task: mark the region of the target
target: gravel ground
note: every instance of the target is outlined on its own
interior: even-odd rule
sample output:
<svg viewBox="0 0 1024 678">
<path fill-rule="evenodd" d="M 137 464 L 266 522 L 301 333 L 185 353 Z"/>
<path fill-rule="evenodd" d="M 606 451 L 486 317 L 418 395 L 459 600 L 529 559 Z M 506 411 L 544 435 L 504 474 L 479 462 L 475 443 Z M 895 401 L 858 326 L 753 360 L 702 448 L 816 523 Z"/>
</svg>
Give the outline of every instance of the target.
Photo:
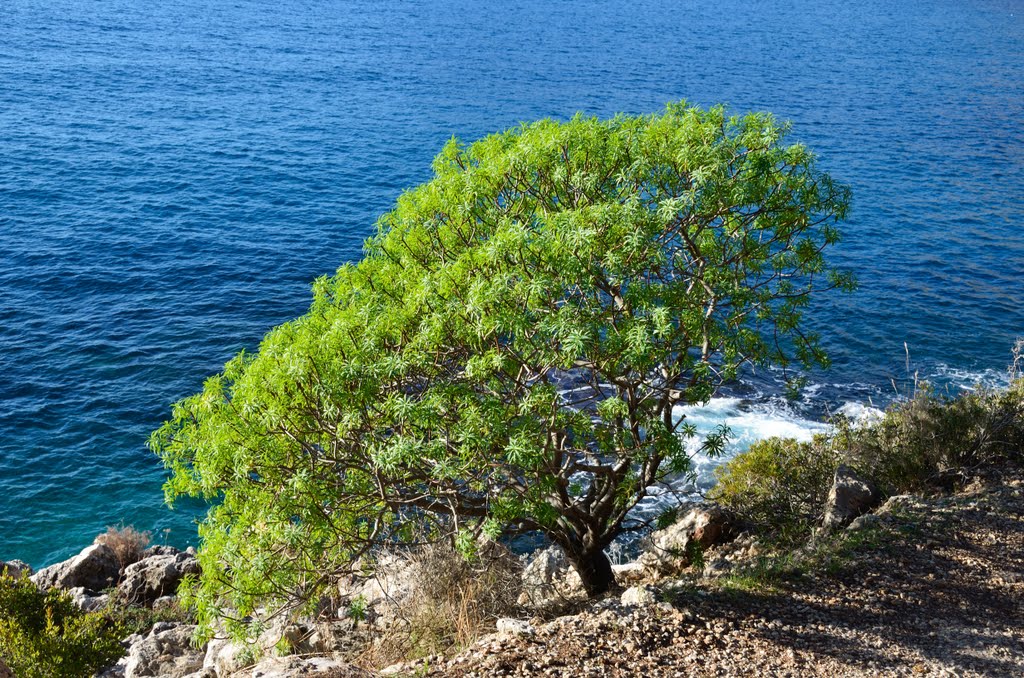
<svg viewBox="0 0 1024 678">
<path fill-rule="evenodd" d="M 801 569 L 768 579 L 733 576 L 715 580 L 659 582 L 661 601 L 627 608 L 611 598 L 577 614 L 545 622 L 534 620 L 532 634 L 488 637 L 460 655 L 405 667 L 404 671 L 419 676 L 816 676 L 1024 676 L 1024 479 L 1018 471 L 989 478 L 956 495 L 938 499 L 896 498 L 863 528 L 822 540 Z"/>
</svg>

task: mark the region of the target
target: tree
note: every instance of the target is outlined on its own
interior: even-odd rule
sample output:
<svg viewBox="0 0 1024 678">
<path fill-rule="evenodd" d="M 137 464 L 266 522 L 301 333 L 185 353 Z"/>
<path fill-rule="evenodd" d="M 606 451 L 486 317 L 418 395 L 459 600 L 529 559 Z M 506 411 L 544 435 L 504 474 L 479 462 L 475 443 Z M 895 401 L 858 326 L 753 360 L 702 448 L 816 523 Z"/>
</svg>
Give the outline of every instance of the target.
<svg viewBox="0 0 1024 678">
<path fill-rule="evenodd" d="M 468 552 L 481 532 L 492 537 L 538 530 L 563 547 L 591 596 L 615 584 L 604 549 L 629 525 L 630 510 L 654 487 L 690 470 L 685 440 L 696 432 L 676 411 L 677 405 L 704 402 L 746 364 L 826 363 L 816 336 L 802 329 L 802 310 L 819 288 L 853 288 L 853 279 L 827 265 L 822 252 L 840 239 L 835 225 L 847 214 L 849 190 L 816 169 L 813 155 L 801 145 L 782 143 L 788 128 L 764 113 L 729 118 L 721 107 L 704 110 L 677 102 L 659 115 L 535 122 L 465 145 L 452 139 L 434 161 L 432 180 L 402 195 L 366 245 L 364 259 L 316 282 L 309 313 L 268 333 L 256 354 L 241 353 L 199 393 L 174 405 L 172 419 L 154 434 L 150 444 L 171 470 L 166 496 L 201 496 L 213 502 L 200 526 L 202 575 L 189 594 L 207 626 L 218 616 L 243 617 L 261 605 L 311 599 L 361 555 L 377 547 L 450 537 Z M 705 441 L 711 451 L 721 448 L 721 434 Z"/>
</svg>

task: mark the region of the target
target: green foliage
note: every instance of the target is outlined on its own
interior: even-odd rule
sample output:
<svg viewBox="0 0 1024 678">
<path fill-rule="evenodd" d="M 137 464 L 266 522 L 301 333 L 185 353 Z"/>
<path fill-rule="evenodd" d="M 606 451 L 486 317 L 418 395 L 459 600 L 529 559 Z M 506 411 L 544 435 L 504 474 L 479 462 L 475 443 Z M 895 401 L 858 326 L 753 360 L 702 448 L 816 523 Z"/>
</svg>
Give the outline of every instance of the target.
<svg viewBox="0 0 1024 678">
<path fill-rule="evenodd" d="M 710 498 L 728 507 L 763 530 L 767 530 L 783 542 L 802 538 L 820 519 L 833 477 L 842 455 L 832 438 L 820 434 L 811 442 L 800 442 L 790 439 L 772 438 L 754 443 L 749 450 L 716 469 L 717 484 L 709 494 Z"/>
<path fill-rule="evenodd" d="M 348 609 L 348 616 L 357 624 L 360 622 L 365 621 L 367 612 L 367 602 L 364 596 L 357 596 L 350 601 Z"/>
<path fill-rule="evenodd" d="M 891 407 L 880 422 L 868 427 L 856 428 L 840 424 L 835 444 L 849 449 L 850 460 L 891 493 L 920 491 L 940 482 L 944 474 L 959 472 L 1001 457 L 1019 455 L 1024 446 L 1024 380 L 1018 380 L 1005 390 L 978 389 L 953 398 L 938 396 L 924 386 L 912 399 L 900 402 Z"/>
<path fill-rule="evenodd" d="M 731 590 L 761 593 L 775 592 L 788 582 L 799 579 L 810 569 L 807 564 L 789 552 L 779 552 L 768 555 L 761 555 L 747 562 L 740 563 L 737 567 L 722 577 L 718 582 L 727 590 Z"/>
<path fill-rule="evenodd" d="M 85 613 L 76 606 L 66 592 L 56 589 L 42 592 L 26 577 L 15 579 L 3 574 L 0 578 L 0 654 L 18 678 L 50 678 L 54 676 L 87 677 L 116 661 L 124 652 L 119 640 L 125 635 L 121 627 L 97 613 Z"/>
<path fill-rule="evenodd" d="M 894 403 L 879 421 L 858 427 L 839 417 L 832 433 L 816 436 L 812 442 L 799 442 L 789 439 L 769 439 L 753 444 L 749 450 L 715 470 L 718 482 L 709 495 L 786 544 L 807 536 L 819 521 L 838 464 L 849 463 L 890 494 L 949 489 L 948 484 L 966 476 L 974 467 L 1009 460 L 1021 461 L 1024 448 L 1024 380 L 1017 380 L 1004 390 L 977 389 L 954 398 L 939 397 L 924 387 L 911 399 Z"/>
<path fill-rule="evenodd" d="M 476 534 L 539 530 L 564 547 L 593 594 L 610 584 L 593 574 L 611 570 L 594 566 L 649 488 L 691 468 L 684 440 L 694 429 L 675 414 L 676 405 L 703 402 L 745 365 L 826 363 L 816 337 L 802 330 L 802 311 L 817 289 L 853 287 L 852 278 L 829 267 L 822 252 L 840 239 L 836 225 L 848 212 L 849 191 L 818 170 L 807 148 L 783 142 L 789 127 L 762 113 L 729 118 L 721 107 L 704 110 L 678 102 L 659 115 L 538 121 L 466 145 L 452 139 L 434 161 L 432 180 L 403 194 L 366 244 L 364 259 L 316 282 L 309 313 L 266 334 L 257 354 L 240 353 L 196 395 L 175 404 L 171 418 L 150 442 L 171 472 L 166 497 L 198 496 L 213 503 L 200 527 L 203 576 L 183 593 L 208 634 L 219 617 L 238 636 L 257 608 L 313 603 L 334 577 L 370 549 L 448 536 L 464 548 Z M 724 438 L 718 433 L 705 442 L 708 452 L 720 451 Z"/>
<path fill-rule="evenodd" d="M 169 605 L 155 609 L 147 607 L 142 607 L 125 600 L 116 589 L 110 595 L 108 602 L 98 613 L 118 627 L 123 637 L 136 633 L 147 634 L 154 624 L 161 622 L 178 622 L 195 623 L 189 612 L 176 601 Z"/>
</svg>

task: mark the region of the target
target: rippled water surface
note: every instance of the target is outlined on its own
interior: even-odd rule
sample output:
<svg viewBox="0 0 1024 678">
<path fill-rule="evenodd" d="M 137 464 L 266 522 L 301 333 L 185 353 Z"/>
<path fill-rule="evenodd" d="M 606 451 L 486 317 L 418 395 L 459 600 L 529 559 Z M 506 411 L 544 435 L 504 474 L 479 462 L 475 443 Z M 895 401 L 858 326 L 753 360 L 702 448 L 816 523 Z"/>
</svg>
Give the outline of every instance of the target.
<svg viewBox="0 0 1024 678">
<path fill-rule="evenodd" d="M 192 511 L 169 512 L 161 503 L 162 468 L 143 443 L 174 401 L 193 392 L 239 348 L 254 347 L 267 328 L 304 312 L 312 279 L 359 255 L 362 241 L 402 189 L 428 179 L 430 159 L 452 134 L 469 139 L 541 116 L 654 112 L 671 99 L 771 111 L 794 122 L 794 136 L 819 152 L 823 166 L 853 187 L 856 206 L 835 259 L 858 273 L 863 287 L 851 297 L 827 299 L 815 308 L 815 325 L 827 338 L 836 365 L 805 393 L 808 402 L 883 401 L 907 374 L 906 341 L 913 371 L 956 388 L 982 377 L 997 383 L 1014 336 L 1024 333 L 1024 209 L 1024 6 L 1012 1 L 587 2 L 449 3 L 267 2 L 4 0 L 0 13 L 0 556 L 44 564 L 78 550 L 107 525 L 124 520 L 182 545 L 193 538 Z M 741 414 L 730 399 L 728 416 L 750 422 L 778 420 Z"/>
</svg>

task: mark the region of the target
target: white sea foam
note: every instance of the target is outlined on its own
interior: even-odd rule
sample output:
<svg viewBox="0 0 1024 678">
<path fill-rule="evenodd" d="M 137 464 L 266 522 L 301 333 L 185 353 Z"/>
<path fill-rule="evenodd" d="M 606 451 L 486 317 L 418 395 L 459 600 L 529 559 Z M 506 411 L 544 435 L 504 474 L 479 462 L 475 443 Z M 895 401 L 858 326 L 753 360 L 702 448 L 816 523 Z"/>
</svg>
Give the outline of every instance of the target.
<svg viewBox="0 0 1024 678">
<path fill-rule="evenodd" d="M 939 364 L 932 370 L 933 374 L 926 376 L 925 380 L 938 382 L 938 385 L 951 386 L 951 390 L 956 389 L 964 391 L 974 390 L 978 387 L 989 388 L 1004 388 L 1009 384 L 1010 380 L 1008 372 L 991 369 L 976 371 L 953 367 L 943 364 Z"/>
<path fill-rule="evenodd" d="M 696 472 L 696 488 L 682 477 L 671 488 L 657 487 L 648 488 L 649 494 L 634 510 L 633 516 L 642 519 L 651 519 L 663 510 L 681 500 L 699 499 L 700 492 L 709 489 L 714 483 L 714 468 L 745 451 L 756 441 L 772 437 L 791 438 L 802 441 L 810 440 L 815 434 L 827 431 L 830 427 L 827 423 L 806 418 L 793 410 L 785 401 L 776 399 L 753 401 L 735 397 L 717 397 L 703 405 L 675 407 L 675 414 L 696 427 L 697 435 L 686 442 Z M 701 448 L 707 435 L 723 425 L 728 426 L 729 432 L 723 453 L 720 457 L 712 458 L 702 452 Z"/>
<path fill-rule="evenodd" d="M 843 415 L 856 424 L 863 425 L 874 423 L 881 420 L 884 415 L 884 411 L 875 407 L 856 402 L 847 402 L 837 409 L 837 413 Z"/>
<path fill-rule="evenodd" d="M 745 451 L 756 441 L 772 437 L 792 438 L 803 441 L 810 440 L 814 434 L 828 431 L 828 424 L 802 417 L 783 402 L 773 400 L 758 402 L 747 401 L 739 398 L 714 398 L 706 405 L 676 407 L 675 415 L 683 417 L 697 428 L 697 436 L 686 442 L 692 454 L 699 485 L 706 486 L 712 482 L 712 470 L 721 463 Z M 728 426 L 729 432 L 722 458 L 710 458 L 700 451 L 704 438 L 722 425 Z"/>
<path fill-rule="evenodd" d="M 649 494 L 634 510 L 634 518 L 651 519 L 666 508 L 680 501 L 696 500 L 714 484 L 714 468 L 748 450 L 754 442 L 773 437 L 789 438 L 807 442 L 816 434 L 830 432 L 831 424 L 826 421 L 828 412 L 843 415 L 857 425 L 869 425 L 881 420 L 885 411 L 876 405 L 884 405 L 888 400 L 878 386 L 858 383 L 836 384 L 818 383 L 809 385 L 801 390 L 802 405 L 793 405 L 780 396 L 771 396 L 755 388 L 751 398 L 729 397 L 716 397 L 704 405 L 678 406 L 673 413 L 696 428 L 696 436 L 686 441 L 696 477 L 694 485 L 686 478 L 679 478 L 671 487 L 648 488 Z M 938 365 L 922 378 L 950 392 L 977 386 L 994 387 L 1006 386 L 1007 376 L 994 370 L 975 372 Z M 707 435 L 725 425 L 729 430 L 723 454 L 713 459 L 702 452 L 702 447 Z M 828 400 L 843 403 L 837 407 L 828 404 Z M 820 419 L 809 413 L 813 411 L 819 413 Z"/>
</svg>

